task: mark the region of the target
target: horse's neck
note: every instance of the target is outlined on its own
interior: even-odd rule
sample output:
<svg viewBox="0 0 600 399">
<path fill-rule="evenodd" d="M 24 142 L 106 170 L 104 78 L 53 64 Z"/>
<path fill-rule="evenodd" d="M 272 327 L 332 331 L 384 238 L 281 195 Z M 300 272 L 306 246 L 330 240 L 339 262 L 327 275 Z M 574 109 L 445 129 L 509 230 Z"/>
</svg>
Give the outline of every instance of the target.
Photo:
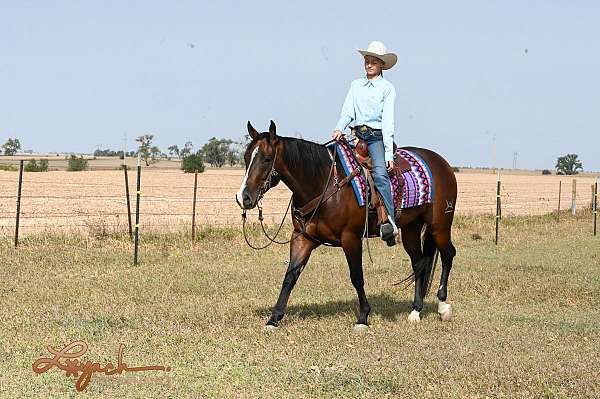
<svg viewBox="0 0 600 399">
<path fill-rule="evenodd" d="M 304 205 L 322 193 L 325 183 L 321 182 L 318 183 L 305 181 L 301 177 L 290 175 L 286 177 L 282 177 L 282 180 L 290 190 L 292 192 L 294 200 L 294 204 L 299 207 Z M 297 175 L 299 173 L 293 173 Z"/>
<path fill-rule="evenodd" d="M 330 170 L 328 169 L 323 173 L 324 177 L 315 181 L 304 174 L 302 170 L 292 170 L 288 169 L 289 173 L 282 177 L 282 180 L 293 194 L 294 200 L 294 204 L 299 208 L 323 193 Z M 330 180 L 334 180 L 332 176 Z"/>
</svg>

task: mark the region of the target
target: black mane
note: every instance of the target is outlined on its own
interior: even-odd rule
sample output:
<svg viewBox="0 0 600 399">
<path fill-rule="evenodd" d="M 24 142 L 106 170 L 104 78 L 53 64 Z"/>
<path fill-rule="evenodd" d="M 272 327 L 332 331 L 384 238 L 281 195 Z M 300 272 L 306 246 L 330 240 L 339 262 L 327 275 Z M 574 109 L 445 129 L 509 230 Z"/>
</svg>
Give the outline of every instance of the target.
<svg viewBox="0 0 600 399">
<path fill-rule="evenodd" d="M 326 147 L 320 144 L 302 139 L 287 137 L 283 137 L 279 136 L 278 138 L 283 141 L 285 149 L 283 155 L 283 159 L 289 170 L 303 170 L 306 177 L 312 182 L 317 183 L 327 178 L 331 164 L 330 152 Z"/>
</svg>

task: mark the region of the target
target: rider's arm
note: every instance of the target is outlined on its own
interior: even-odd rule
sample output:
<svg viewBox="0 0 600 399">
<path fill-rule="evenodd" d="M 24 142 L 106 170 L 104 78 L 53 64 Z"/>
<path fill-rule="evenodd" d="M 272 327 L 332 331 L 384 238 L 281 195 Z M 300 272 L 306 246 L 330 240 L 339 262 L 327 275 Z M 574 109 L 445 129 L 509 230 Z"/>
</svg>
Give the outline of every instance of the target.
<svg viewBox="0 0 600 399">
<path fill-rule="evenodd" d="M 343 131 L 355 118 L 354 103 L 354 99 L 352 87 L 352 84 L 351 84 L 343 105 L 342 108 L 341 115 L 335 128 L 335 130 Z"/>
<path fill-rule="evenodd" d="M 382 117 L 382 134 L 384 143 L 385 155 L 385 161 L 393 161 L 393 151 L 394 129 L 394 107 L 396 94 L 393 86 L 392 85 L 389 91 L 385 96 Z"/>
</svg>

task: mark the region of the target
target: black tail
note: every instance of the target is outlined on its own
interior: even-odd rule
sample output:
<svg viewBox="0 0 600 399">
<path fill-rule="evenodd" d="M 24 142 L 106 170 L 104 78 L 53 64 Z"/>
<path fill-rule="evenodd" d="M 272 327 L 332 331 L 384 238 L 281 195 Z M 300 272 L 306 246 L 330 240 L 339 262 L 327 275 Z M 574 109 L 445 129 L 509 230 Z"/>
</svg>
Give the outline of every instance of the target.
<svg viewBox="0 0 600 399">
<path fill-rule="evenodd" d="M 429 230 L 425 229 L 422 235 L 423 249 L 423 255 L 416 268 L 417 269 L 416 274 L 420 274 L 423 273 L 425 291 L 423 296 L 426 297 L 431 287 L 439 253 L 436 248 L 433 238 Z M 408 276 L 393 285 L 399 285 L 407 283 L 404 288 L 407 288 L 415 279 L 415 271 Z"/>
</svg>

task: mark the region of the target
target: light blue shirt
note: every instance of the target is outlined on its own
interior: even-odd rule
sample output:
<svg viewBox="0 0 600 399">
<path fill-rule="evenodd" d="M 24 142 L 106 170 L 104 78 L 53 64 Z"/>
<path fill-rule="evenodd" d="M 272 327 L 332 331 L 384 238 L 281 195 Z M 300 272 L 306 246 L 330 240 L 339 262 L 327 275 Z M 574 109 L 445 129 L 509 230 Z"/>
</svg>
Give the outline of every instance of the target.
<svg viewBox="0 0 600 399">
<path fill-rule="evenodd" d="M 374 79 L 370 80 L 365 77 L 357 79 L 351 82 L 350 88 L 343 105 L 340 118 L 335 129 L 342 131 L 353 121 L 355 126 L 366 125 L 374 129 L 381 129 L 382 133 L 385 151 L 385 161 L 393 161 L 393 155 L 394 117 L 395 90 L 394 86 L 380 75 Z"/>
</svg>

